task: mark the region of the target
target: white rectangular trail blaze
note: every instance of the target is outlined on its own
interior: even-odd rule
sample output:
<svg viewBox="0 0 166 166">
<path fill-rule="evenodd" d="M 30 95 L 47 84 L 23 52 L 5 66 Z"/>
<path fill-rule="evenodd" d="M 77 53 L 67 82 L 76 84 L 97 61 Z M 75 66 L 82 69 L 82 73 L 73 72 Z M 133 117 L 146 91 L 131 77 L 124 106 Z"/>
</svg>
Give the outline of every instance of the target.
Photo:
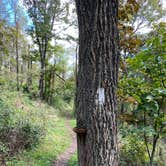
<svg viewBox="0 0 166 166">
<path fill-rule="evenodd" d="M 97 93 L 98 99 L 97 97 L 98 103 L 99 105 L 103 105 L 105 101 L 105 99 L 104 88 L 98 88 Z"/>
</svg>

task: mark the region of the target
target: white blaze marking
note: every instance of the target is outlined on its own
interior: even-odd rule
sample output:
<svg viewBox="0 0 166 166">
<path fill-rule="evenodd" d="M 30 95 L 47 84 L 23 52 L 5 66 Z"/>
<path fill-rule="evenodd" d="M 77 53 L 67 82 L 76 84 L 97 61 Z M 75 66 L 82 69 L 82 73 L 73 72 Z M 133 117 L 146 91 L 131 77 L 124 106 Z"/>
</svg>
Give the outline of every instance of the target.
<svg viewBox="0 0 166 166">
<path fill-rule="evenodd" d="M 97 92 L 98 98 L 98 103 L 99 105 L 103 105 L 105 101 L 105 99 L 104 88 L 98 88 Z"/>
</svg>

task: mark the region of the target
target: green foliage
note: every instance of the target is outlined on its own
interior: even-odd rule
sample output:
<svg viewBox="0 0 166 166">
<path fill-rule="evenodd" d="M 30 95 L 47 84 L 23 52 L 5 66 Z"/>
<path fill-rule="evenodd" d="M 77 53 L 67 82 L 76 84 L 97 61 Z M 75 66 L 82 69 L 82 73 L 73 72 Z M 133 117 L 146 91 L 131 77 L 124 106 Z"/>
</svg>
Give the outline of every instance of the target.
<svg viewBox="0 0 166 166">
<path fill-rule="evenodd" d="M 77 153 L 75 153 L 70 159 L 68 163 L 68 166 L 78 166 L 77 155 Z"/>
<path fill-rule="evenodd" d="M 132 135 L 128 135 L 127 137 L 123 138 L 123 140 L 120 146 L 120 164 L 121 166 L 125 166 L 129 164 L 130 163 L 132 165 L 146 165 L 147 161 L 147 158 L 145 146 L 143 141 L 136 136 Z"/>
<path fill-rule="evenodd" d="M 11 108 L 5 103 L 3 99 L 0 99 L 0 143 L 1 147 L 0 152 L 1 157 L 0 159 L 2 163 L 4 159 L 7 160 L 11 157 L 24 150 L 28 150 L 32 149 L 38 145 L 40 141 L 44 134 L 43 132 L 44 132 L 43 128 L 42 128 L 36 124 L 32 123 L 32 121 L 28 120 L 30 119 L 23 114 L 20 110 L 15 110 Z"/>
<path fill-rule="evenodd" d="M 122 54 L 125 59 L 127 56 L 133 56 L 138 53 L 145 40 L 146 36 L 145 34 L 141 35 L 145 28 L 145 27 L 150 28 L 152 28 L 153 24 L 158 22 L 158 20 L 164 16 L 165 12 L 165 10 L 162 5 L 161 1 L 157 0 L 120 0 L 119 7 L 119 15 L 118 13 L 119 19 L 119 26 L 118 24 L 119 29 L 121 56 Z"/>
<path fill-rule="evenodd" d="M 30 35 L 34 38 L 36 43 L 40 42 L 42 43 L 41 39 L 45 39 L 45 37 L 47 41 L 46 42 L 50 41 L 50 39 L 54 36 L 58 37 L 57 36 L 53 34 L 52 30 L 53 30 L 54 21 L 62 21 L 66 22 L 68 13 L 68 5 L 67 3 L 63 3 L 59 0 L 45 0 L 34 2 L 33 2 L 29 0 L 24 0 L 24 2 L 28 9 L 28 13 L 30 18 L 32 19 L 33 25 L 32 27 L 31 25 Z M 37 41 L 38 40 L 40 41 Z"/>
<path fill-rule="evenodd" d="M 147 146 L 147 153 L 149 150 L 149 158 L 154 157 L 152 153 L 157 146 L 155 142 L 162 138 L 166 127 L 165 122 L 166 112 L 165 114 L 166 91 L 166 47 L 166 27 L 165 23 L 161 23 L 158 25 L 154 26 L 154 30 L 151 33 L 151 35 L 148 40 L 144 46 L 143 50 L 133 58 L 128 58 L 127 61 L 128 67 L 128 71 L 127 75 L 123 75 L 119 83 L 119 100 L 124 104 L 128 103 L 131 105 L 131 109 L 127 111 L 135 120 L 132 119 L 133 130 L 129 132 L 139 135 L 142 138 L 144 138 L 144 142 Z M 125 120 L 124 115 L 122 113 L 121 119 Z"/>
</svg>

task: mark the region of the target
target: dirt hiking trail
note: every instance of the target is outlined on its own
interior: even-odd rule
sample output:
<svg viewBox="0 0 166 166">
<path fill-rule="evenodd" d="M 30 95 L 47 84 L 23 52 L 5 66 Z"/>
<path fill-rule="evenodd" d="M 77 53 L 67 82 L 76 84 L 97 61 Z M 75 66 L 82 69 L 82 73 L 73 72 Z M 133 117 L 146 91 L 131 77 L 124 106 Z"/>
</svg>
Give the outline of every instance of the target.
<svg viewBox="0 0 166 166">
<path fill-rule="evenodd" d="M 70 124 L 70 122 L 68 118 L 66 120 L 66 127 L 70 134 L 72 138 L 72 141 L 68 149 L 66 149 L 66 151 L 59 155 L 56 161 L 54 161 L 53 166 L 68 166 L 68 164 L 69 160 L 76 151 L 77 149 L 77 147 L 76 134 L 73 132 L 72 127 Z"/>
</svg>

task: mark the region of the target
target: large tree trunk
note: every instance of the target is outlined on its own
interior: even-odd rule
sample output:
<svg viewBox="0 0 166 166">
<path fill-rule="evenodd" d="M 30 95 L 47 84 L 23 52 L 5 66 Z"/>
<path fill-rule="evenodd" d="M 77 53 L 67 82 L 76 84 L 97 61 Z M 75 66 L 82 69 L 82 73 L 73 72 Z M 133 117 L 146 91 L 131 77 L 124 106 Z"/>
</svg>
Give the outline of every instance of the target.
<svg viewBox="0 0 166 166">
<path fill-rule="evenodd" d="M 74 129 L 77 133 L 78 155 L 79 166 L 118 166 L 117 139 L 116 107 L 116 94 L 118 74 L 119 53 L 118 48 L 118 33 L 117 26 L 118 0 L 76 0 L 76 5 L 78 17 L 79 31 L 79 61 L 77 82 L 76 101 L 77 128 Z"/>
</svg>

